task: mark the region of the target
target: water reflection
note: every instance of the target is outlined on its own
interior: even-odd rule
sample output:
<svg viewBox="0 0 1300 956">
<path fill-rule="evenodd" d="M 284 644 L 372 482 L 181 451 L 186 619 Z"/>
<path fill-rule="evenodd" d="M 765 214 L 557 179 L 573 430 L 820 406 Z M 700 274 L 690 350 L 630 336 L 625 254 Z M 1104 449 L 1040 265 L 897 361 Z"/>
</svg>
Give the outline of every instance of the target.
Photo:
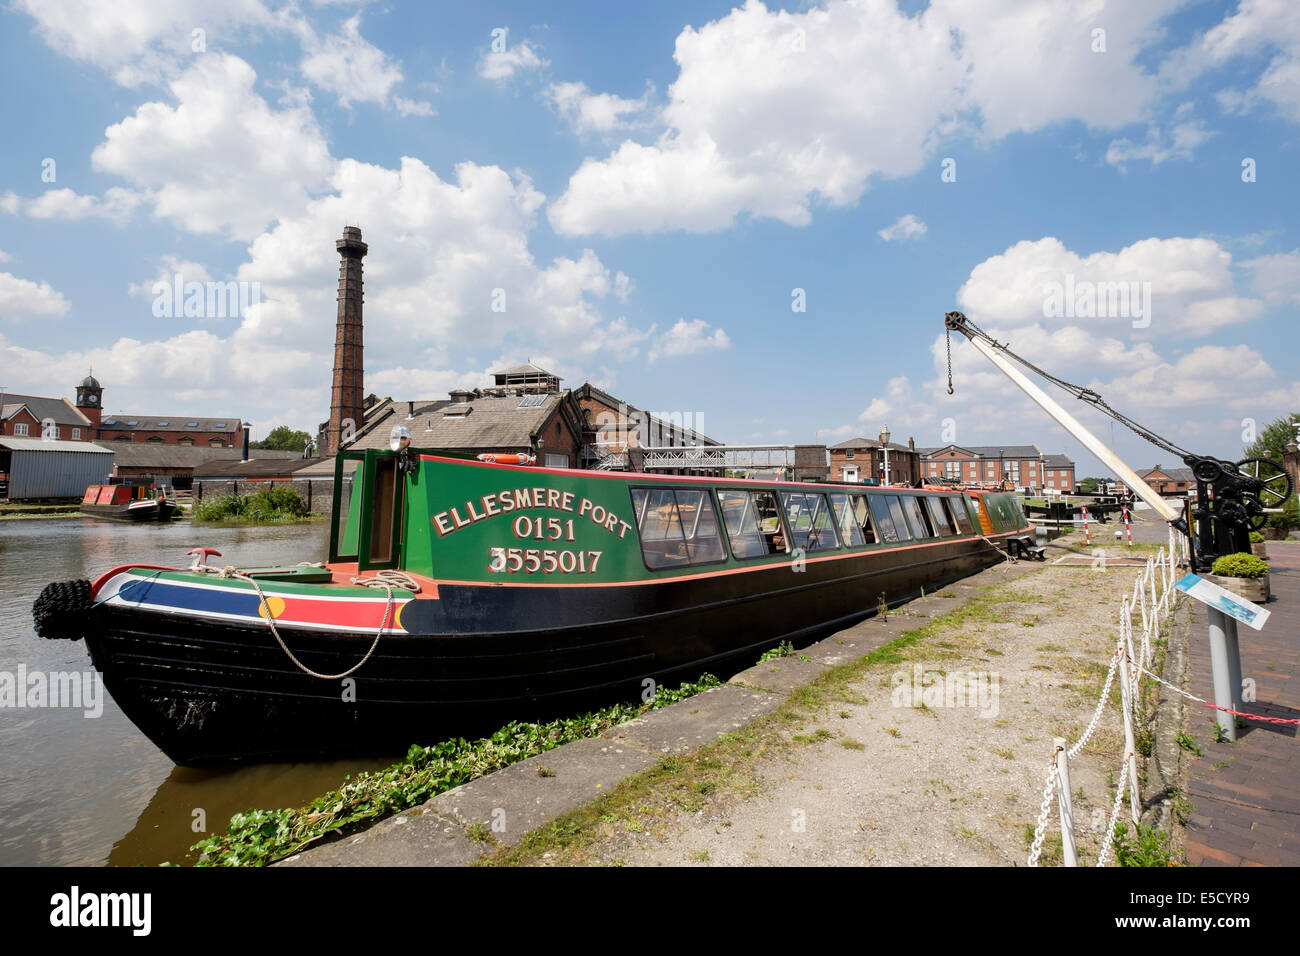
<svg viewBox="0 0 1300 956">
<path fill-rule="evenodd" d="M 178 769 L 126 719 L 110 697 L 98 719 L 86 719 L 80 709 L 0 709 L 0 865 L 80 865 L 184 862 L 186 849 L 203 836 L 191 830 L 193 809 L 204 808 L 208 831 L 223 829 L 231 813 L 247 809 L 298 805 L 341 782 L 345 774 L 386 765 L 385 760 L 269 765 L 212 770 Z M 190 547 L 212 547 L 222 552 L 221 563 L 251 565 L 323 560 L 329 539 L 326 522 L 258 527 L 206 527 L 184 521 L 161 525 L 108 522 L 85 518 L 0 521 L 0 670 L 13 675 L 21 664 L 30 672 L 93 671 L 84 643 L 42 640 L 32 631 L 31 604 L 43 586 L 52 581 L 94 577 L 123 562 L 184 566 Z"/>
<path fill-rule="evenodd" d="M 300 806 L 323 793 L 337 787 L 349 774 L 385 767 L 401 757 L 398 753 L 389 758 L 374 758 L 368 762 L 348 761 L 250 765 L 227 769 L 172 767 L 138 818 L 134 827 L 113 845 L 107 861 L 110 865 L 158 864 L 164 862 L 190 865 L 195 861 L 185 849 L 213 832 L 222 832 L 233 814 L 250 809 L 268 809 Z"/>
</svg>

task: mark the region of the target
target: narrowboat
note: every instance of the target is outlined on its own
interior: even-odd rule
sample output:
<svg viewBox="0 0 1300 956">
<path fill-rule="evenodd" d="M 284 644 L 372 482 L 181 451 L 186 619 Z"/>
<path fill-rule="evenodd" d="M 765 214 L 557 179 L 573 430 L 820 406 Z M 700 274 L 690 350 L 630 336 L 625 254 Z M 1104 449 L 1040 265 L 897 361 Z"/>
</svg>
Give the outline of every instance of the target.
<svg viewBox="0 0 1300 956">
<path fill-rule="evenodd" d="M 111 485 L 92 485 L 87 488 L 79 508 L 82 513 L 95 517 L 129 521 L 168 521 L 177 513 L 177 505 L 174 499 L 169 498 L 160 490 L 139 486 L 121 484 Z"/>
<path fill-rule="evenodd" d="M 202 548 L 188 568 L 122 564 L 94 580 L 49 585 L 34 608 L 38 634 L 84 640 L 108 690 L 130 719 L 177 764 L 404 751 L 410 745 L 493 730 L 510 719 L 544 719 L 619 700 L 638 699 L 649 684 L 737 672 L 778 642 L 811 640 L 977 571 L 1033 545 L 1032 532 L 1011 495 L 933 489 L 692 477 L 544 468 L 411 447 L 398 425 L 391 449 L 339 453 L 328 560 L 312 566 L 217 568 Z"/>
</svg>

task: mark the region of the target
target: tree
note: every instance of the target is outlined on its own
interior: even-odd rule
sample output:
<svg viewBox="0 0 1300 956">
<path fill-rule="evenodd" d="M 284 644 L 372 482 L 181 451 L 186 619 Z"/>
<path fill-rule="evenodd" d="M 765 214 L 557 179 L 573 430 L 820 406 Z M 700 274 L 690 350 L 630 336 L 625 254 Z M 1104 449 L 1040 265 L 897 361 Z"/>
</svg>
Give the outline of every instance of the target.
<svg viewBox="0 0 1300 956">
<path fill-rule="evenodd" d="M 310 435 L 304 431 L 294 431 L 287 426 L 281 425 L 273 429 L 264 440 L 250 443 L 250 448 L 301 452 L 310 439 Z"/>
<path fill-rule="evenodd" d="M 1079 484 L 1079 492 L 1086 495 L 1098 493 L 1099 485 L 1098 479 L 1090 477 L 1085 477 Z"/>
<path fill-rule="evenodd" d="M 1281 464 L 1286 446 L 1297 444 L 1298 438 L 1297 422 L 1300 422 L 1300 415 L 1293 414 L 1273 421 L 1259 432 L 1254 442 L 1243 450 L 1243 458 L 1266 458 Z"/>
</svg>

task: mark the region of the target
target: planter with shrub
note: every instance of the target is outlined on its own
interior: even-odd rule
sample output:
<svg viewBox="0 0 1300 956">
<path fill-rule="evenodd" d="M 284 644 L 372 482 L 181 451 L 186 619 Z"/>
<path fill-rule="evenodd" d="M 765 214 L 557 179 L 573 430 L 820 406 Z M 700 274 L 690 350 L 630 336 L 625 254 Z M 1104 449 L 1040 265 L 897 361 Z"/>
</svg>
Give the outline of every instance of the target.
<svg viewBox="0 0 1300 956">
<path fill-rule="evenodd" d="M 1212 565 L 1212 573 L 1206 576 L 1208 580 L 1254 603 L 1265 603 L 1269 596 L 1269 567 L 1263 560 L 1252 554 L 1242 552 L 1220 557 Z"/>
<path fill-rule="evenodd" d="M 1267 559 L 1266 542 L 1265 535 L 1258 531 L 1251 531 L 1249 535 L 1251 546 L 1251 553 L 1262 559 Z"/>
</svg>

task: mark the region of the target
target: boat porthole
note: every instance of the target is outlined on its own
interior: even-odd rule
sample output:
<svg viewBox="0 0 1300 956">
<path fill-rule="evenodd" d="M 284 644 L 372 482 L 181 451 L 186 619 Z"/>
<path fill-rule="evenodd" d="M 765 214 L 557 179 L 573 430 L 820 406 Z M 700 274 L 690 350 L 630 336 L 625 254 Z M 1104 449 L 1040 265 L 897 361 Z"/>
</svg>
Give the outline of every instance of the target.
<svg viewBox="0 0 1300 956">
<path fill-rule="evenodd" d="M 269 617 L 277 619 L 284 614 L 285 606 L 285 602 L 282 598 L 275 596 L 270 596 L 263 603 L 259 605 L 258 612 L 262 618 L 267 618 L 269 613 Z"/>
</svg>

